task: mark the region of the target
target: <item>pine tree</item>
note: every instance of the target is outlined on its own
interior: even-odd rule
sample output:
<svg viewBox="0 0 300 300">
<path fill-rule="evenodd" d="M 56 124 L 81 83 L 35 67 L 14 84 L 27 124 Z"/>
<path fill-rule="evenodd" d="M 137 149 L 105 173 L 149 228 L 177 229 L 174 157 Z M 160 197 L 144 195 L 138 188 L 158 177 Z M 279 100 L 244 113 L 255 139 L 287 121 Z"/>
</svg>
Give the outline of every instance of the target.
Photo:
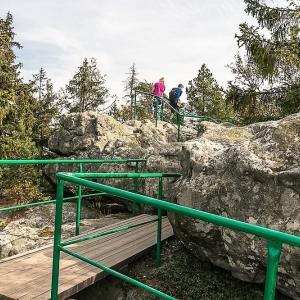
<svg viewBox="0 0 300 300">
<path fill-rule="evenodd" d="M 20 77 L 20 70 L 23 64 L 15 62 L 17 58 L 14 52 L 14 48 L 21 49 L 22 47 L 19 43 L 14 40 L 15 35 L 13 25 L 13 18 L 11 14 L 7 13 L 6 19 L 0 18 L 0 159 L 33 159 L 38 157 L 38 152 L 34 142 L 32 140 L 32 128 L 35 118 L 33 111 L 35 103 L 32 86 L 31 84 L 25 84 Z M 0 193 L 6 192 L 10 189 L 11 192 L 17 187 L 25 186 L 25 181 L 27 187 L 34 183 L 38 182 L 40 175 L 33 166 L 4 166 L 0 168 Z"/>
<path fill-rule="evenodd" d="M 100 71 L 97 67 L 97 62 L 95 58 L 88 60 L 85 58 L 83 62 L 82 66 L 79 67 L 79 70 L 73 77 L 66 86 L 65 93 L 65 97 L 64 101 L 66 112 L 84 112 L 90 110 L 99 110 L 99 106 L 105 103 L 108 97 L 110 96 L 109 91 L 105 86 L 105 75 L 102 76 Z"/>
<path fill-rule="evenodd" d="M 45 70 L 42 67 L 37 74 L 33 75 L 33 78 L 31 82 L 35 93 L 35 107 L 33 108 L 33 112 L 35 119 L 33 126 L 33 138 L 38 148 L 40 153 L 40 157 L 43 157 L 46 153 L 46 149 L 48 142 L 50 136 L 56 128 L 58 123 L 58 109 L 57 96 L 53 89 L 53 85 L 51 79 L 47 78 Z"/>
<path fill-rule="evenodd" d="M 259 71 L 256 63 L 249 58 L 245 57 L 244 60 L 238 53 L 235 57 L 236 61 L 228 65 L 235 77 L 234 81 L 228 81 L 228 87 L 226 91 L 226 101 L 231 104 L 238 119 L 244 124 L 263 121 L 277 118 L 280 113 L 280 109 L 276 104 L 271 93 L 272 89 L 272 85 L 263 77 Z"/>
<path fill-rule="evenodd" d="M 249 122 L 281 118 L 285 116 L 299 111 L 300 107 L 300 58 L 299 49 L 300 43 L 299 28 L 300 8 L 296 0 L 287 1 L 287 7 L 271 7 L 266 5 L 265 1 L 259 0 L 244 0 L 247 6 L 245 11 L 257 19 L 258 27 L 250 26 L 246 23 L 240 24 L 240 34 L 236 36 L 239 47 L 245 47 L 248 56 L 247 60 L 255 69 L 254 75 L 264 80 L 263 88 L 257 89 L 253 89 L 241 86 L 241 84 L 230 84 L 230 92 L 227 98 L 234 101 L 237 109 L 237 103 L 240 109 L 240 114 L 243 111 L 245 121 Z M 268 38 L 262 32 L 268 31 Z"/>
<path fill-rule="evenodd" d="M 240 24 L 240 34 L 236 36 L 239 47 L 244 46 L 250 59 L 256 63 L 261 74 L 270 80 L 280 72 L 282 71 L 280 65 L 285 64 L 295 65 L 299 70 L 300 66 L 300 58 L 299 47 L 300 43 L 299 36 L 300 27 L 299 29 L 300 8 L 296 1 L 292 0 L 287 0 L 287 7 L 273 7 L 267 6 L 263 0 L 244 0 L 247 6 L 245 12 L 257 19 L 259 27 L 250 26 L 246 23 Z M 270 37 L 267 37 L 258 30 L 269 30 Z"/>
<path fill-rule="evenodd" d="M 133 115 L 134 95 L 134 91 L 138 85 L 139 84 L 139 80 L 137 78 L 138 73 L 137 72 L 136 67 L 134 62 L 133 64 L 130 68 L 130 72 L 126 73 L 127 74 L 130 76 L 124 81 L 123 82 L 125 86 L 124 91 L 127 94 L 123 97 L 128 100 L 126 104 L 130 106 L 130 116 L 129 118 L 133 119 Z"/>
<path fill-rule="evenodd" d="M 227 117 L 227 113 L 228 113 L 225 101 L 222 95 L 221 89 L 209 69 L 203 64 L 198 72 L 198 75 L 193 80 L 189 81 L 186 91 L 188 103 L 187 110 L 194 114 L 202 116 L 208 116 L 214 118 L 222 118 Z"/>
<path fill-rule="evenodd" d="M 34 119 L 32 111 L 32 88 L 30 84 L 24 84 L 20 76 L 21 63 L 15 63 L 16 57 L 14 52 L 14 48 L 21 49 L 22 47 L 19 43 L 14 40 L 15 34 L 13 30 L 13 17 L 9 12 L 4 20 L 0 18 L 0 159 L 15 158 L 32 158 L 37 154 L 34 150 L 34 144 L 30 140 L 32 129 L 32 123 Z"/>
</svg>

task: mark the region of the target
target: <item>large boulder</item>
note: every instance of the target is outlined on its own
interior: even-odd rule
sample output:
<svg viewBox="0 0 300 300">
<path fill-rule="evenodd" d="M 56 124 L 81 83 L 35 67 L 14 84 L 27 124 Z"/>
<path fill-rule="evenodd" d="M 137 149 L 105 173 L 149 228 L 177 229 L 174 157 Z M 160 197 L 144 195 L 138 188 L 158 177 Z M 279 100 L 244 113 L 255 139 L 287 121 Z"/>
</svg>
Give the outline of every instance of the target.
<svg viewBox="0 0 300 300">
<path fill-rule="evenodd" d="M 140 165 L 140 172 L 171 172 L 182 173 L 182 178 L 165 180 L 164 189 L 164 199 L 182 205 L 229 218 L 293 234 L 300 236 L 299 172 L 300 148 L 299 144 L 300 126 L 300 114 L 295 114 L 278 121 L 264 122 L 242 127 L 238 127 L 225 123 L 220 125 L 208 122 L 201 122 L 197 133 L 190 129 L 183 129 L 182 142 L 178 143 L 176 129 L 170 124 L 159 122 L 157 128 L 152 121 L 133 121 L 122 124 L 107 116 L 102 116 L 90 112 L 82 114 L 71 114 L 64 117 L 61 122 L 61 127 L 49 141 L 49 148 L 64 158 L 97 158 L 101 159 L 124 158 L 146 158 L 147 162 Z M 177 236 L 199 259 L 210 262 L 222 268 L 230 270 L 234 276 L 242 280 L 254 282 L 263 282 L 266 274 L 267 248 L 265 240 L 253 236 L 170 213 L 169 217 Z M 284 293 L 295 299 L 300 299 L 300 252 L 298 248 L 284 245 L 280 262 L 277 287 Z M 134 172 L 134 164 L 88 165 L 83 171 L 110 172 Z M 54 184 L 56 171 L 77 171 L 76 166 L 48 165 L 44 171 Z M 157 180 L 146 179 L 140 183 L 141 191 L 152 197 L 157 197 Z M 113 180 L 106 179 L 101 182 L 127 189 L 134 187 L 132 181 L 122 180 L 117 183 Z"/>
<path fill-rule="evenodd" d="M 196 139 L 184 143 L 182 148 L 181 161 L 183 168 L 182 177 L 176 182 L 173 194 L 171 198 L 174 203 L 237 220 L 293 234 L 300 236 L 300 170 L 299 166 L 300 158 L 300 114 L 295 114 L 278 121 L 260 123 L 245 127 L 227 127 L 203 122 Z M 242 280 L 263 283 L 266 272 L 267 251 L 266 240 L 244 233 L 231 230 L 218 226 L 173 214 L 169 214 L 172 223 L 177 236 L 199 259 L 209 261 L 222 268 L 230 270 L 234 276 Z M 295 299 L 300 299 L 300 248 L 283 245 L 283 249 L 279 267 L 277 288 Z"/>
<path fill-rule="evenodd" d="M 188 139 L 197 135 L 195 130 L 188 128 L 183 128 L 181 135 L 182 142 L 177 143 L 177 131 L 175 127 L 168 123 L 159 121 L 156 127 L 154 122 L 149 120 L 139 121 L 129 121 L 122 124 L 109 116 L 103 115 L 99 115 L 93 112 L 87 112 L 83 113 L 74 113 L 64 116 L 60 122 L 60 127 L 49 140 L 49 146 L 50 150 L 58 154 L 59 158 L 114 159 L 145 158 L 148 162 L 139 164 L 139 171 L 144 172 L 177 173 L 181 171 L 179 159 L 182 143 Z M 135 163 L 130 163 L 124 164 L 114 163 L 112 164 L 88 164 L 83 167 L 85 172 L 106 172 L 110 173 L 131 172 L 135 172 Z M 62 165 L 56 164 L 54 165 L 48 165 L 44 168 L 44 172 L 49 181 L 55 185 L 55 175 L 58 171 L 71 172 L 78 172 L 78 164 L 66 164 Z M 139 191 L 153 197 L 157 197 L 158 193 L 158 179 L 149 179 L 143 180 L 139 179 Z M 134 188 L 133 179 L 104 179 L 97 182 L 129 190 Z M 174 179 L 164 179 L 164 197 L 167 198 Z M 149 208 L 142 206 L 138 206 L 138 212 L 149 212 Z M 76 188 L 69 185 L 69 191 L 76 194 Z M 130 211 L 131 209 L 131 202 L 125 201 Z M 123 201 L 118 198 L 113 201 Z"/>
</svg>

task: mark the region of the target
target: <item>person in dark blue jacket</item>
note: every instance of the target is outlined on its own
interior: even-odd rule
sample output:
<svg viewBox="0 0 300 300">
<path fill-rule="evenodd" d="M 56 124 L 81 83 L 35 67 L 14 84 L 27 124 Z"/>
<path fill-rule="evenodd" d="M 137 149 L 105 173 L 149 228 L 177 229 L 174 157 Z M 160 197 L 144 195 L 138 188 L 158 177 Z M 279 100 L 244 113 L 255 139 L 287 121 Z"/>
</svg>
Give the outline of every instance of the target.
<svg viewBox="0 0 300 300">
<path fill-rule="evenodd" d="M 178 111 L 180 107 L 181 103 L 180 98 L 182 94 L 182 91 L 184 87 L 183 84 L 179 84 L 177 88 L 172 89 L 171 93 L 170 91 L 170 105 L 177 111 Z M 177 92 L 176 93 L 175 97 L 171 94 L 173 91 L 173 90 Z M 171 111 L 172 113 L 176 113 L 175 112 L 172 108 Z M 177 112 L 177 122 L 179 117 Z M 171 99 L 172 98 L 174 99 Z"/>
</svg>

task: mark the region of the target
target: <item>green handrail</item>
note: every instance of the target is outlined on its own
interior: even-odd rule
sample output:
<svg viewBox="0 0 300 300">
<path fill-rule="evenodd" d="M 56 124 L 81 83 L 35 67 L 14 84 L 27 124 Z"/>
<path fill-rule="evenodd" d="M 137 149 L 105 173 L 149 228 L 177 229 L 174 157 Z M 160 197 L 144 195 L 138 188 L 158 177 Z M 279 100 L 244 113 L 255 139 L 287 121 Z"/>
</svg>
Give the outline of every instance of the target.
<svg viewBox="0 0 300 300">
<path fill-rule="evenodd" d="M 57 300 L 59 269 L 59 264 L 60 250 L 92 264 L 104 270 L 108 273 L 116 276 L 122 279 L 132 283 L 144 289 L 144 285 L 134 280 L 130 281 L 123 275 L 99 264 L 91 261 L 84 257 L 65 249 L 61 243 L 61 222 L 63 198 L 63 186 L 65 181 L 84 186 L 112 195 L 136 202 L 140 203 L 178 214 L 235 230 L 251 234 L 267 239 L 268 255 L 267 271 L 266 276 L 264 296 L 264 300 L 273 300 L 275 297 L 277 273 L 280 255 L 283 243 L 293 246 L 300 247 L 300 237 L 256 225 L 243 222 L 190 208 L 142 195 L 137 194 L 112 187 L 86 180 L 86 178 L 94 178 L 98 176 L 96 173 L 91 174 L 73 173 L 57 173 L 56 176 L 58 184 L 57 197 L 57 206 L 55 222 L 55 232 L 53 258 L 52 289 L 51 296 L 51 300 Z M 157 291 L 149 291 L 165 299 L 175 299 L 165 294 L 158 294 Z"/>
<path fill-rule="evenodd" d="M 129 226 L 127 226 L 81 238 L 71 240 L 61 244 L 61 229 L 63 196 L 64 184 L 65 180 L 60 180 L 58 176 L 56 176 L 57 180 L 57 203 L 55 221 L 55 234 L 54 239 L 53 262 L 52 287 L 51 290 L 51 299 L 57 299 L 58 287 L 59 268 L 60 250 L 81 259 L 106 271 L 109 273 L 143 288 L 159 296 L 163 296 L 166 299 L 175 299 L 169 296 L 128 277 L 111 269 L 90 260 L 63 247 L 65 246 L 99 237 L 104 235 L 129 229 L 137 226 L 141 226 L 151 222 L 158 221 L 157 230 L 157 247 L 156 254 L 157 252 L 156 266 L 160 267 L 161 241 L 162 219 L 162 210 L 158 208 L 158 217 L 149 221 Z M 158 191 L 158 199 L 162 199 L 163 193 L 163 189 L 162 178 L 167 177 L 180 177 L 182 174 L 174 173 L 163 174 L 161 173 L 56 173 L 59 174 L 67 174 L 75 178 L 80 178 L 81 180 L 85 178 L 159 178 Z M 136 194 L 138 197 L 143 195 Z M 84 182 L 90 182 L 85 180 Z"/>
<path fill-rule="evenodd" d="M 0 165 L 31 165 L 62 164 L 66 164 L 64 163 L 73 164 L 79 164 L 79 172 L 83 172 L 83 164 L 86 163 L 135 163 L 135 172 L 138 172 L 138 164 L 142 162 L 146 162 L 146 159 L 109 159 L 111 160 L 103 159 L 61 159 L 57 160 L 53 159 L 47 159 L 43 160 L 0 160 Z M 97 193 L 82 195 L 82 187 L 78 184 L 77 195 L 72 197 L 66 197 L 62 200 L 65 201 L 76 200 L 76 209 L 75 234 L 79 235 L 80 230 L 81 208 L 81 203 L 83 198 L 100 196 L 106 193 Z M 43 205 L 47 205 L 52 203 L 56 203 L 56 199 L 47 200 L 31 203 L 21 205 L 17 205 L 3 208 L 0 208 L 0 212 L 8 211 L 30 207 Z M 134 182 L 134 191 L 138 194 L 138 178 L 136 178 Z M 135 214 L 135 207 L 134 212 Z"/>
<path fill-rule="evenodd" d="M 185 125 L 183 121 L 185 117 L 188 118 L 193 118 L 198 119 L 202 121 L 206 121 L 213 122 L 217 124 L 225 122 L 229 122 L 235 125 L 243 125 L 232 117 L 228 117 L 227 119 L 217 119 L 207 116 L 200 116 L 189 112 L 183 109 L 179 111 L 178 111 L 170 105 L 169 100 L 168 98 L 164 97 L 159 97 L 162 101 L 161 114 L 161 119 L 165 121 L 167 121 L 164 115 L 164 108 L 167 107 L 171 110 L 173 114 L 176 114 L 177 118 L 176 117 L 177 133 L 177 139 L 178 143 L 180 141 L 181 131 L 181 125 Z M 142 94 L 154 97 L 154 94 L 148 92 L 144 92 L 139 90 L 135 90 L 134 105 L 134 120 L 136 120 L 137 116 L 137 107 L 144 108 L 146 108 L 144 106 L 140 106 L 138 105 L 137 96 L 138 94 Z M 157 127 L 159 115 L 158 117 L 158 105 L 156 101 L 155 114 L 155 127 Z"/>
</svg>

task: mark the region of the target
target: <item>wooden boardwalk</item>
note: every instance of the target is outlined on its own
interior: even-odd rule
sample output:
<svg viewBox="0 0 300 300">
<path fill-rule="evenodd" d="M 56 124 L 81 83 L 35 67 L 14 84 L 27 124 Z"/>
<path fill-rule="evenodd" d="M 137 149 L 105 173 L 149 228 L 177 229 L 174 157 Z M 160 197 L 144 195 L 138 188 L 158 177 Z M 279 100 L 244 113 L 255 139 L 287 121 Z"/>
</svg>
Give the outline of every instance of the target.
<svg viewBox="0 0 300 300">
<path fill-rule="evenodd" d="M 41 248 L 0 260 L 0 300 L 10 300 L 14 299 L 27 300 L 31 299 L 38 300 L 50 299 L 52 271 L 52 244 Z M 67 248 L 98 262 L 106 266 L 117 270 L 141 257 L 151 250 L 156 245 L 157 227 L 157 222 L 153 222 L 145 225 L 132 228 L 128 230 L 107 235 L 68 246 Z M 61 251 L 59 282 L 59 299 L 65 299 L 108 275 L 106 272 L 65 253 Z M 89 235 L 100 232 L 123 226 L 135 224 L 153 219 L 156 216 L 144 215 L 140 215 L 84 234 L 79 236 Z M 173 235 L 173 231 L 167 217 L 163 217 L 162 232 L 162 241 Z"/>
</svg>

